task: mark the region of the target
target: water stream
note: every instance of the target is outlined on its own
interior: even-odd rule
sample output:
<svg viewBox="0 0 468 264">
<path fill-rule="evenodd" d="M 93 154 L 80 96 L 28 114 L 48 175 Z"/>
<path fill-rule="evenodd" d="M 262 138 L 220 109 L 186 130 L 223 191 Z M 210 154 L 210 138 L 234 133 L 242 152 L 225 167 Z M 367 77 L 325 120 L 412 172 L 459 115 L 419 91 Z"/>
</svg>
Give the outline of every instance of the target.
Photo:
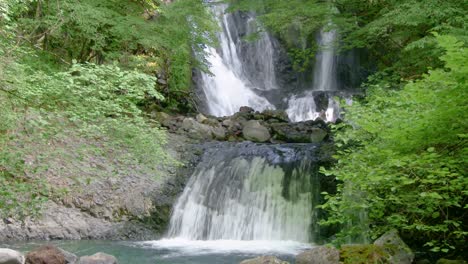
<svg viewBox="0 0 468 264">
<path fill-rule="evenodd" d="M 307 88 L 296 91 L 293 84 L 281 79 L 285 77 L 278 73 L 281 64 L 280 60 L 282 49 L 277 40 L 259 27 L 254 14 L 250 13 L 226 13 L 226 5 L 216 4 L 211 7 L 222 31 L 218 34 L 220 45 L 218 49 L 206 47 L 211 74 L 201 73 L 197 84 L 204 95 L 207 113 L 216 116 L 224 116 L 231 115 L 238 111 L 241 106 L 249 106 L 258 111 L 277 108 L 286 110 L 292 121 L 299 121 L 312 120 L 319 117 L 333 123 L 339 115 L 339 106 L 330 93 L 328 106 L 320 108 L 314 102 L 314 91 L 335 91 L 339 90 L 337 71 L 337 58 L 336 44 L 338 37 L 335 30 L 321 30 L 317 35 L 317 41 L 319 48 L 315 58 L 315 65 L 311 74 L 313 80 L 311 84 L 301 84 Z M 257 36 L 253 41 L 243 39 L 253 35 Z"/>
</svg>

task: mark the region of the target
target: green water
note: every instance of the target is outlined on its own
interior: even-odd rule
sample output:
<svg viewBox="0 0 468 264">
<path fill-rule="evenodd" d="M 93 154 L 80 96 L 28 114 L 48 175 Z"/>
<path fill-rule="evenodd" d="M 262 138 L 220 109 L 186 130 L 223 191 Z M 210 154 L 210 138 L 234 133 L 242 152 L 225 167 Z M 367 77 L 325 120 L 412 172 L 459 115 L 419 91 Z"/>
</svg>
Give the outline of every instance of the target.
<svg viewBox="0 0 468 264">
<path fill-rule="evenodd" d="M 279 249 L 272 245 L 268 251 L 269 245 L 265 244 L 261 247 L 257 247 L 259 252 L 255 253 L 256 247 L 248 244 L 246 244 L 246 252 L 238 248 L 232 248 L 227 241 L 225 247 L 223 241 L 215 242 L 216 248 L 182 243 L 176 247 L 174 243 L 164 248 L 163 243 L 153 242 L 157 245 L 134 242 L 94 241 L 81 241 L 54 241 L 48 242 L 79 256 L 90 255 L 99 252 L 103 252 L 115 256 L 118 260 L 120 264 L 218 264 L 232 264 L 241 262 L 243 260 L 263 255 L 275 255 L 293 264 L 293 254 L 287 251 L 279 250 L 279 252 L 272 252 Z M 15 249 L 24 252 L 31 250 L 47 243 L 43 241 L 36 242 L 0 244 L 0 247 L 5 247 Z"/>
</svg>

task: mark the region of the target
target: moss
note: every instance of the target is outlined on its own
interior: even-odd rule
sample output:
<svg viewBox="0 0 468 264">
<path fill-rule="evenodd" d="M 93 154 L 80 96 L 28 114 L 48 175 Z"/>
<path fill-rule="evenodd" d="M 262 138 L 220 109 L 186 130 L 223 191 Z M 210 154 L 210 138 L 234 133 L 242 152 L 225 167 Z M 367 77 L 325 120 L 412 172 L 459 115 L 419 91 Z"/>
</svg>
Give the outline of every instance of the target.
<svg viewBox="0 0 468 264">
<path fill-rule="evenodd" d="M 385 251 L 383 247 L 369 244 L 370 245 L 346 245 L 341 247 L 340 254 L 340 260 L 345 264 L 368 264 L 372 263 L 379 264 L 390 263 L 389 260 L 390 255 Z"/>
</svg>

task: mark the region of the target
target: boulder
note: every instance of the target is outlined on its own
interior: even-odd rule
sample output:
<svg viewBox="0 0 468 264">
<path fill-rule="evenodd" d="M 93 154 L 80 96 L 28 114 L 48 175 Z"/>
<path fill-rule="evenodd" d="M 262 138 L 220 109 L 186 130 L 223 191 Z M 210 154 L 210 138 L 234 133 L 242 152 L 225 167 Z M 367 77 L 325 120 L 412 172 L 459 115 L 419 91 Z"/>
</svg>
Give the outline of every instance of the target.
<svg viewBox="0 0 468 264">
<path fill-rule="evenodd" d="M 276 110 L 266 109 L 268 110 L 264 110 L 261 114 L 263 115 L 264 120 L 276 120 L 282 122 L 288 122 L 290 121 L 286 111 L 282 110 Z"/>
<path fill-rule="evenodd" d="M 390 257 L 389 253 L 385 251 L 383 247 L 371 244 L 351 244 L 347 245 L 342 245 L 340 252 L 340 260 L 346 263 L 354 263 L 358 264 L 371 263 L 388 263 Z"/>
<path fill-rule="evenodd" d="M 264 126 L 260 124 L 260 122 L 255 120 L 251 120 L 247 122 L 246 123 L 242 131 L 243 135 L 244 138 L 251 141 L 256 142 L 264 142 L 268 141 L 271 137 L 269 130 Z"/>
<path fill-rule="evenodd" d="M 204 115 L 200 113 L 196 115 L 196 120 L 200 123 L 202 123 L 208 118 L 204 116 Z"/>
<path fill-rule="evenodd" d="M 67 262 L 63 253 L 58 248 L 53 245 L 44 245 L 30 252 L 26 255 L 26 264 L 66 264 Z"/>
<path fill-rule="evenodd" d="M 328 134 L 325 130 L 318 128 L 312 128 L 312 131 L 310 135 L 310 142 L 313 143 L 317 143 L 321 142 L 325 139 Z"/>
<path fill-rule="evenodd" d="M 390 230 L 384 234 L 374 242 L 374 245 L 380 246 L 384 248 L 386 252 L 387 252 L 391 255 L 389 260 L 391 264 L 411 264 L 414 259 L 414 254 L 408 246 L 404 242 L 399 236 L 397 230 Z"/>
<path fill-rule="evenodd" d="M 336 248 L 324 246 L 319 246 L 303 252 L 296 256 L 296 264 L 340 264 L 340 253 Z"/>
<path fill-rule="evenodd" d="M 289 264 L 289 262 L 283 261 L 273 256 L 262 256 L 256 258 L 244 260 L 245 261 L 240 262 L 240 264 Z"/>
<path fill-rule="evenodd" d="M 222 126 L 218 126 L 216 127 L 212 127 L 211 129 L 211 133 L 213 137 L 217 140 L 224 140 L 226 137 L 226 131 Z"/>
<path fill-rule="evenodd" d="M 61 248 L 58 248 L 64 256 L 67 264 L 75 264 L 77 262 L 78 258 L 76 255 L 70 252 L 66 251 Z"/>
<path fill-rule="evenodd" d="M 211 139 L 212 137 L 212 133 L 211 128 L 207 125 L 201 124 L 194 119 L 192 118 L 185 118 L 182 122 L 181 128 L 187 132 L 189 132 L 188 136 L 195 139 Z"/>
<path fill-rule="evenodd" d="M 239 113 L 254 113 L 254 109 L 250 107 L 246 106 L 242 106 L 241 108 L 240 106 Z"/>
<path fill-rule="evenodd" d="M 78 264 L 116 264 L 118 263 L 117 259 L 113 256 L 105 253 L 99 252 L 91 256 L 84 256 L 80 258 Z"/>
<path fill-rule="evenodd" d="M 0 248 L 0 264 L 24 264 L 25 259 L 23 255 L 19 252 L 11 249 L 4 248 Z"/>
</svg>

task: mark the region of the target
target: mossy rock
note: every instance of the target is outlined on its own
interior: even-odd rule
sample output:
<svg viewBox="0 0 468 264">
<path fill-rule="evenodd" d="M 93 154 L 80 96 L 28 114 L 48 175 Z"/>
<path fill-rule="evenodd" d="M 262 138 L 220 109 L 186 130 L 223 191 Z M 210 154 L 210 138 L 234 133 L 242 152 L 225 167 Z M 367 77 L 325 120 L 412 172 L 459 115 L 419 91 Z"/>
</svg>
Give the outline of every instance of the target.
<svg viewBox="0 0 468 264">
<path fill-rule="evenodd" d="M 382 246 L 380 246 L 369 244 L 362 245 L 345 245 L 341 247 L 340 254 L 340 261 L 346 264 L 370 264 L 368 263 L 385 264 L 390 263 L 389 259 L 390 255 L 385 250 Z"/>
</svg>

